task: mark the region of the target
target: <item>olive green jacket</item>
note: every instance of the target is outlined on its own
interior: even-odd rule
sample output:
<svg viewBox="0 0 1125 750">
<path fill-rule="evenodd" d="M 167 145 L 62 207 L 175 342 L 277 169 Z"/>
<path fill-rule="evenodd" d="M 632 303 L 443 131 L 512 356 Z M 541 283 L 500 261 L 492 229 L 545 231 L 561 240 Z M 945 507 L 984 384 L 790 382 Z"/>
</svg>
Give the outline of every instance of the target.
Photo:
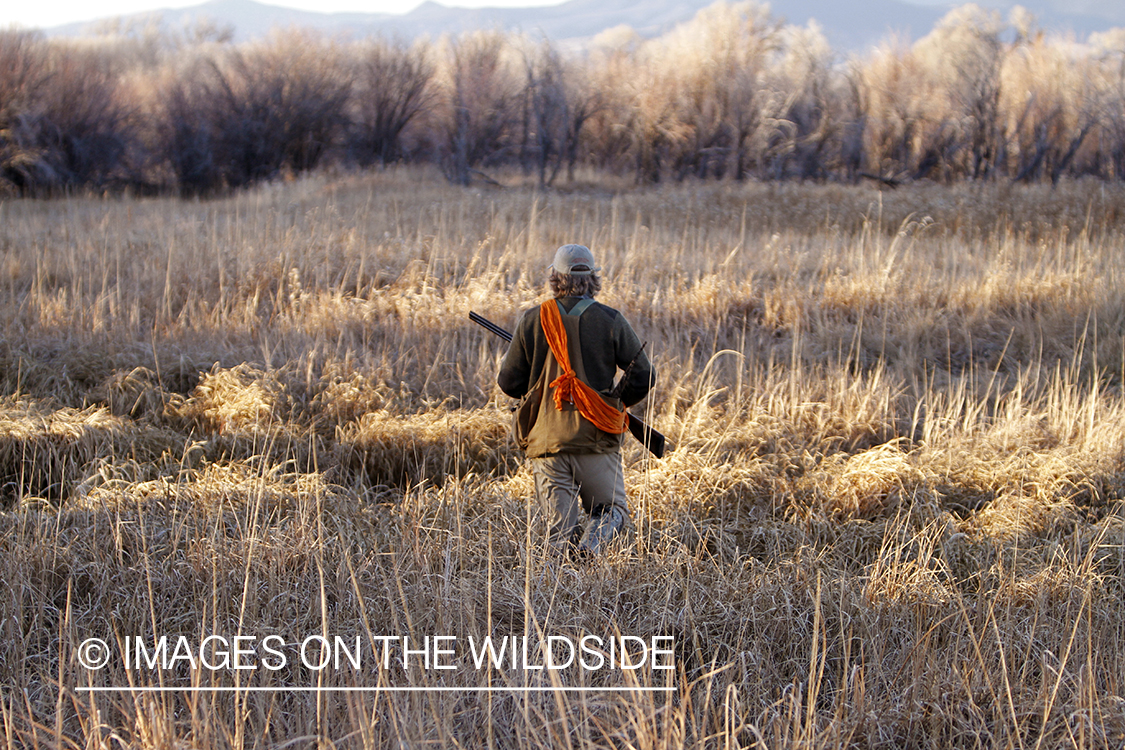
<svg viewBox="0 0 1125 750">
<path fill-rule="evenodd" d="M 535 307 L 521 315 L 498 376 L 498 384 L 507 395 L 524 400 L 520 410 L 528 424 L 525 435 L 517 434 L 530 457 L 561 453 L 604 453 L 618 450 L 623 436 L 601 432 L 567 404 L 562 413 L 557 411 L 546 385 L 559 374 L 558 365 L 550 351 L 540 320 L 539 308 Z M 653 368 L 635 332 L 619 312 L 600 303 L 573 298 L 563 298 L 559 301 L 568 340 L 568 352 L 576 375 L 618 408 L 637 403 L 647 395 L 654 381 Z M 610 398 L 617 369 L 626 370 L 637 359 L 620 394 L 620 401 Z"/>
</svg>

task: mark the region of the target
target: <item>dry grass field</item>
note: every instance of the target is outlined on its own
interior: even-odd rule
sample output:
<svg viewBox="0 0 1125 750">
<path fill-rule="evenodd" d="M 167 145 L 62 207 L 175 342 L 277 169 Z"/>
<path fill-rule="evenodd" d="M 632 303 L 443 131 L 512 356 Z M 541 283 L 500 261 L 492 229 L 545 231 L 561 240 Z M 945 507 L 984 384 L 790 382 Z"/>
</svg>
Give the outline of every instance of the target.
<svg viewBox="0 0 1125 750">
<path fill-rule="evenodd" d="M 368 176 L 315 176 L 210 201 L 80 198 L 0 202 L 0 744 L 36 748 L 569 748 L 1123 748 L 1125 738 L 1125 187 L 1104 183 L 1034 187 L 917 185 L 890 191 L 828 185 L 693 184 L 639 189 L 595 181 L 542 194 L 526 186 L 457 188 L 426 172 L 393 170 Z M 624 455 L 637 532 L 629 547 L 581 567 L 545 556 L 529 473 L 507 435 L 510 402 L 493 386 L 503 344 L 466 319 L 472 309 L 511 329 L 519 312 L 542 298 L 545 267 L 555 246 L 575 240 L 592 246 L 606 270 L 602 300 L 629 316 L 659 369 L 644 415 L 676 445 L 662 461 L 629 444 Z M 210 636 L 259 644 L 271 634 L 293 646 L 312 635 L 375 648 L 384 636 L 471 638 L 621 636 L 674 641 L 674 670 L 476 668 L 469 658 L 428 670 L 392 648 L 389 663 L 314 670 L 291 658 L 283 669 L 192 668 L 186 657 L 164 670 L 121 660 L 138 638 L 153 649 L 161 635 L 198 645 Z M 80 644 L 100 637 L 114 655 L 102 670 L 82 666 Z"/>
</svg>

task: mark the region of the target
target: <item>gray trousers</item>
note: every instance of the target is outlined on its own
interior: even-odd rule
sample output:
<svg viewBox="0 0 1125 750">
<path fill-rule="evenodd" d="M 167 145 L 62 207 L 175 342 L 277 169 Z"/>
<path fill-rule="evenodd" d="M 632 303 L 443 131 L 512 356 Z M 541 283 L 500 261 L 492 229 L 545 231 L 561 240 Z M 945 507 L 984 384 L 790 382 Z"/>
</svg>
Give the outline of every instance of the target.
<svg viewBox="0 0 1125 750">
<path fill-rule="evenodd" d="M 531 459 L 537 499 L 541 507 L 550 516 L 550 543 L 554 546 L 564 546 L 569 543 L 577 544 L 583 533 L 580 509 L 590 516 L 598 516 L 614 507 L 619 510 L 626 528 L 631 528 L 624 483 L 623 469 L 620 452 L 600 454 L 561 454 Z"/>
</svg>

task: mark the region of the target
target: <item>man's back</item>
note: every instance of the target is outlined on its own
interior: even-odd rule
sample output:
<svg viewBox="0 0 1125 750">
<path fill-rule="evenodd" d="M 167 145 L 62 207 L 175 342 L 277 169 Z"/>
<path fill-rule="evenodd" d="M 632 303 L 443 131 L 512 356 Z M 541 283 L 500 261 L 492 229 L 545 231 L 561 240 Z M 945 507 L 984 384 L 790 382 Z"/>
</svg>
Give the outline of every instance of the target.
<svg viewBox="0 0 1125 750">
<path fill-rule="evenodd" d="M 627 405 L 636 404 L 648 394 L 654 376 L 651 364 L 642 350 L 642 344 L 626 319 L 615 309 L 591 300 L 591 304 L 579 316 L 579 335 L 582 360 L 588 386 L 607 395 L 613 387 L 617 369 L 626 370 L 636 359 L 627 382 L 620 393 L 621 400 Z M 520 399 L 538 379 L 543 369 L 549 349 L 537 306 L 522 314 L 513 336 L 513 340 L 499 372 L 498 383 L 505 394 Z M 581 302 L 581 298 L 565 297 L 559 299 L 563 310 L 569 313 Z"/>
</svg>

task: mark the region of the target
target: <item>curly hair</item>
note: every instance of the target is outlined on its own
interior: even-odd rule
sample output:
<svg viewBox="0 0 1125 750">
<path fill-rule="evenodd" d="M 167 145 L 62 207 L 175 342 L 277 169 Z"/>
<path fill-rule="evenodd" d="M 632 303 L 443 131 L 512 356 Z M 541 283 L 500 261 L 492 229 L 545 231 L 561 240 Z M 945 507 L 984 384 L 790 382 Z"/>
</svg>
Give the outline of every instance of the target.
<svg viewBox="0 0 1125 750">
<path fill-rule="evenodd" d="M 552 270 L 548 280 L 551 293 L 555 298 L 570 297 L 594 297 L 601 291 L 601 281 L 599 276 L 593 273 L 586 275 L 559 274 Z"/>
</svg>

